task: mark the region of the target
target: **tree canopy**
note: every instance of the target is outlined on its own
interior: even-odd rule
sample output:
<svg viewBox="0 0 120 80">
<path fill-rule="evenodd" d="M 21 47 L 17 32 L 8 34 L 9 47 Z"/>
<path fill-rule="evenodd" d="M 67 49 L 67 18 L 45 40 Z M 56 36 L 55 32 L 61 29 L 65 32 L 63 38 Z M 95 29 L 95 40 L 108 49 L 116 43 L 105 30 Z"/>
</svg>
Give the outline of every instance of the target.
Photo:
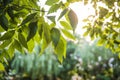
<svg viewBox="0 0 120 80">
<path fill-rule="evenodd" d="M 88 35 L 93 39 L 97 37 L 99 37 L 100 38 L 98 42 L 99 45 L 104 44 L 108 48 L 110 48 L 117 53 L 120 53 L 120 24 L 119 19 L 120 7 L 120 1 L 118 0 L 108 0 L 110 1 L 104 0 L 47 0 L 44 4 L 50 8 L 46 9 L 41 3 L 42 0 L 0 0 L 0 56 L 1 62 L 3 62 L 7 59 L 11 59 L 14 55 L 14 51 L 17 50 L 23 53 L 27 52 L 25 51 L 32 52 L 33 50 L 35 45 L 38 44 L 41 46 L 40 54 L 44 53 L 45 48 L 51 44 L 53 46 L 55 54 L 57 55 L 60 62 L 66 57 L 66 39 L 70 39 L 75 40 L 75 38 L 73 34 L 78 23 L 78 19 L 76 14 L 69 6 L 71 3 L 84 1 L 84 5 L 90 4 L 88 3 L 93 4 L 96 14 L 94 15 L 89 16 L 88 18 L 84 20 L 86 22 L 86 26 L 83 27 L 87 30 L 84 34 L 84 35 Z M 102 5 L 98 4 L 102 3 Z M 2 65 L 0 62 L 0 66 Z"/>
</svg>

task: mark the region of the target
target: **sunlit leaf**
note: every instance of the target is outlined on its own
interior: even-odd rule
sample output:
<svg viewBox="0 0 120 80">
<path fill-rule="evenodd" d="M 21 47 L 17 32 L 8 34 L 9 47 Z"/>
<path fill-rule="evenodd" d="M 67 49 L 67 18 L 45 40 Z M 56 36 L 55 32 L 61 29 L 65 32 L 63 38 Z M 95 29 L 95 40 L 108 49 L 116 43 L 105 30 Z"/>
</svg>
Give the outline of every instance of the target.
<svg viewBox="0 0 120 80">
<path fill-rule="evenodd" d="M 49 25 L 47 23 L 44 23 L 43 26 L 44 35 L 47 42 L 48 44 L 51 40 L 50 32 Z"/>
<path fill-rule="evenodd" d="M 15 32 L 15 30 L 12 30 L 8 31 L 5 33 L 0 37 L 0 41 L 4 40 L 8 40 L 12 38 Z"/>
<path fill-rule="evenodd" d="M 47 0 L 45 4 L 50 6 L 59 1 L 60 0 Z"/>
<path fill-rule="evenodd" d="M 14 54 L 15 49 L 14 44 L 15 46 L 14 41 L 12 41 L 8 49 L 8 53 L 11 59 L 13 59 L 11 58 L 15 55 Z"/>
<path fill-rule="evenodd" d="M 55 12 L 60 8 L 61 4 L 53 4 L 55 5 L 51 6 L 48 12 L 48 14 Z"/>
<path fill-rule="evenodd" d="M 68 23 L 65 21 L 60 21 L 60 23 L 62 26 L 63 27 L 67 30 L 72 30 L 72 28 L 69 23 Z"/>
<path fill-rule="evenodd" d="M 62 31 L 66 37 L 74 40 L 76 39 L 73 34 L 72 35 L 69 31 L 62 29 Z"/>
<path fill-rule="evenodd" d="M 32 52 L 34 48 L 35 44 L 33 39 L 30 39 L 27 43 L 29 52 Z"/>
<path fill-rule="evenodd" d="M 59 41 L 60 37 L 60 31 L 56 28 L 52 28 L 50 32 L 51 32 L 51 38 L 55 47 L 56 47 Z"/>
<path fill-rule="evenodd" d="M 65 9 L 61 12 L 59 17 L 58 20 L 59 20 L 70 10 L 67 8 Z"/>
<path fill-rule="evenodd" d="M 71 25 L 73 29 L 74 32 L 78 23 L 78 19 L 76 13 L 71 9 L 68 14 L 68 17 Z"/>
<path fill-rule="evenodd" d="M 37 29 L 37 22 L 31 22 L 28 27 L 29 27 L 29 31 L 28 35 L 27 40 L 28 41 L 34 37 L 36 33 Z"/>
<path fill-rule="evenodd" d="M 102 46 L 105 42 L 105 40 L 101 39 L 99 40 L 98 40 L 97 44 L 98 46 Z"/>
<path fill-rule="evenodd" d="M 58 60 L 61 62 L 63 62 L 63 58 L 66 57 L 66 40 L 62 37 L 61 37 L 58 43 L 58 44 L 55 49 L 56 55 L 58 56 Z"/>
<path fill-rule="evenodd" d="M 23 46 L 26 48 L 28 48 L 26 39 L 25 38 L 21 33 L 18 33 L 18 37 L 19 41 L 22 45 Z"/>
<path fill-rule="evenodd" d="M 22 22 L 21 25 L 23 25 L 30 21 L 34 18 L 37 13 L 31 13 L 33 14 L 29 14 Z"/>
<path fill-rule="evenodd" d="M 4 71 L 5 69 L 2 63 L 0 63 L 0 71 Z"/>
</svg>

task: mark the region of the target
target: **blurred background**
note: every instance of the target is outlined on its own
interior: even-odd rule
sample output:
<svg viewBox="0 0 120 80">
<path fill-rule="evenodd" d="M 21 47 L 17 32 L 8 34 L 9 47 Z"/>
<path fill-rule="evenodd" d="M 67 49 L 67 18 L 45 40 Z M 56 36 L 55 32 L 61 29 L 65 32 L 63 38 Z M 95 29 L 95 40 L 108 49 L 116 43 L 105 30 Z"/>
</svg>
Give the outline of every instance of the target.
<svg viewBox="0 0 120 80">
<path fill-rule="evenodd" d="M 109 49 L 107 49 L 103 46 L 97 46 L 97 38 L 95 41 L 91 42 L 86 41 L 84 38 L 77 37 L 79 41 L 75 42 L 68 41 L 67 44 L 67 54 L 65 59 L 64 59 L 62 63 L 59 62 L 55 54 L 53 54 L 53 50 L 51 46 L 51 45 L 45 50 L 44 54 L 39 54 L 41 48 L 37 45 L 34 50 L 32 54 L 27 52 L 23 54 L 19 53 L 21 52 L 16 52 L 14 57 L 12 60 L 8 61 L 8 65 L 5 66 L 6 70 L 3 74 L 0 74 L 0 80 L 120 80 L 120 62 L 117 54 L 112 53 Z"/>
</svg>

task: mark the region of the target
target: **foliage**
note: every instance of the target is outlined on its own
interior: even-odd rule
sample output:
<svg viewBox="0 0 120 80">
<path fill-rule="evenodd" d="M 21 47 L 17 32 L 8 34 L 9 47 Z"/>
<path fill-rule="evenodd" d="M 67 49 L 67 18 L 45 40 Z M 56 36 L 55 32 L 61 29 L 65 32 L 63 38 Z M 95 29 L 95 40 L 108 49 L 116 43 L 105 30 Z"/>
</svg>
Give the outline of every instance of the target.
<svg viewBox="0 0 120 80">
<path fill-rule="evenodd" d="M 29 80 L 33 79 L 33 80 L 37 79 L 42 80 L 57 80 L 58 78 L 62 80 L 70 80 L 74 77 L 78 78 L 78 77 L 82 79 L 83 80 L 89 79 L 94 80 L 100 80 L 98 79 L 104 80 L 108 79 L 109 80 L 119 80 L 120 75 L 119 77 L 120 68 L 119 70 L 120 65 L 119 60 L 120 60 L 117 55 L 113 54 L 110 50 L 103 47 L 99 47 L 95 45 L 98 43 L 96 43 L 97 41 L 93 44 L 94 43 L 90 44 L 88 42 L 83 39 L 81 39 L 78 43 L 68 42 L 67 53 L 66 57 L 61 65 L 60 63 L 59 63 L 57 58 L 56 57 L 53 53 L 53 49 L 50 46 L 46 49 L 44 54 L 40 56 L 39 53 L 40 48 L 38 47 L 35 48 L 35 52 L 32 54 L 26 54 L 16 53 L 16 55 L 11 63 L 12 68 L 9 68 L 8 73 L 8 75 L 13 77 L 16 80 L 20 79 L 24 80 L 29 79 Z M 9 77 L 6 75 L 4 75 L 4 77 Z M 7 66 L 6 68 L 8 68 Z"/>
<path fill-rule="evenodd" d="M 98 44 L 101 45 L 105 45 L 106 48 L 110 48 L 113 52 L 118 53 L 120 54 L 120 44 L 119 46 L 120 42 L 120 25 L 119 27 L 120 23 L 119 20 L 120 14 L 119 16 L 120 12 L 120 1 L 118 0 L 93 0 L 91 1 L 87 0 L 83 0 L 85 1 L 85 5 L 90 4 L 88 3 L 93 4 L 93 6 L 95 10 L 95 15 L 90 15 L 86 20 L 85 18 L 86 26 L 83 27 L 86 29 L 86 33 L 85 31 L 84 35 L 88 35 L 92 38 L 91 39 L 97 38 L 96 37 L 98 38 L 99 36 L 99 39 Z"/>
<path fill-rule="evenodd" d="M 77 26 L 77 22 L 74 21 L 78 21 L 77 17 L 74 11 L 68 7 L 70 3 L 78 1 L 79 0 L 71 0 L 68 2 L 64 2 L 60 0 L 48 0 L 44 3 L 46 4 L 42 3 L 42 0 L 0 0 L 0 54 L 1 60 L 0 60 L 3 64 L 4 60 L 4 58 L 8 59 L 12 59 L 13 56 L 15 51 L 19 51 L 22 53 L 26 52 L 24 51 L 32 52 L 36 43 L 41 45 L 42 47 L 42 49 L 40 53 L 42 54 L 47 47 L 48 45 L 52 43 L 54 48 L 54 51 L 57 55 L 60 62 L 62 62 L 66 54 L 66 39 L 76 39 L 70 31 L 74 31 L 76 26 Z M 66 27 L 66 25 L 61 23 L 62 24 L 59 24 L 64 16 L 65 20 L 63 20 L 63 23 L 67 21 L 67 23 L 69 26 L 70 27 Z M 47 5 L 48 9 L 46 9 L 46 7 Z M 42 4 L 46 5 L 42 6 Z M 59 10 L 59 14 L 57 14 L 58 12 Z M 7 57 L 5 56 L 6 54 L 7 56 Z"/>
</svg>

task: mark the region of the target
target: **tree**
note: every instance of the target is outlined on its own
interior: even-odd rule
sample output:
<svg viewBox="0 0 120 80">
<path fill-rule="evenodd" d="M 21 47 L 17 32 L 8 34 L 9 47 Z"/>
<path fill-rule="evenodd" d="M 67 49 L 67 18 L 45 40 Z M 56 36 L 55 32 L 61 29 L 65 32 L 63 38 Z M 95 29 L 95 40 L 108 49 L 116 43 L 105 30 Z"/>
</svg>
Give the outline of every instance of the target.
<svg viewBox="0 0 120 80">
<path fill-rule="evenodd" d="M 103 45 L 107 48 L 109 48 L 114 52 L 119 54 L 120 56 L 120 21 L 119 23 L 120 18 L 119 20 L 120 14 L 120 1 L 118 0 L 93 0 L 89 2 L 89 0 L 85 0 L 85 5 L 90 3 L 91 5 L 92 3 L 95 10 L 95 15 L 92 15 L 88 17 L 88 18 L 84 20 L 86 22 L 86 26 L 83 27 L 86 29 L 86 33 L 85 31 L 84 36 L 89 35 L 93 41 L 94 38 L 99 38 L 98 45 L 102 46 Z M 92 20 L 90 19 L 91 17 L 92 19 Z"/>
<path fill-rule="evenodd" d="M 45 48 L 49 45 L 52 45 L 54 49 L 54 51 L 58 57 L 59 61 L 62 62 L 64 56 L 65 58 L 66 56 L 66 39 L 71 39 L 75 40 L 75 38 L 71 32 L 69 31 L 74 31 L 78 21 L 77 17 L 75 13 L 72 9 L 68 8 L 69 4 L 73 2 L 75 2 L 78 0 L 69 0 L 67 3 L 67 0 L 64 4 L 63 1 L 59 0 L 47 0 L 45 4 L 46 5 L 50 7 L 48 11 L 38 3 L 41 3 L 41 0 L 0 0 L 0 44 L 0 62 L 4 62 L 5 62 L 6 59 L 10 59 L 14 56 L 14 52 L 17 50 L 23 53 L 24 53 L 27 51 L 32 52 L 36 43 L 40 45 L 41 45 L 41 49 L 40 54 L 44 52 Z M 60 12 L 57 16 L 56 13 L 59 11 L 57 10 L 60 10 Z M 62 20 L 62 19 L 64 15 L 65 20 Z M 3 65 L 0 63 L 0 67 L 1 66 Z"/>
<path fill-rule="evenodd" d="M 75 40 L 75 38 L 71 32 L 72 30 L 74 34 L 74 32 L 77 25 L 78 21 L 77 17 L 75 13 L 69 6 L 71 3 L 80 1 L 82 0 L 68 0 L 64 1 L 60 0 L 47 0 L 45 3 L 49 8 L 48 12 L 45 7 L 40 4 L 42 0 L 0 0 L 0 58 L 2 63 L 6 61 L 6 59 L 11 59 L 14 55 L 14 51 L 17 50 L 23 53 L 27 51 L 32 52 L 36 43 L 40 45 L 41 49 L 40 53 L 43 53 L 45 49 L 48 45 L 52 45 L 54 49 L 54 51 L 58 57 L 59 61 L 62 62 L 64 56 L 65 59 L 66 55 L 66 39 L 71 39 Z M 94 15 L 89 16 L 86 21 L 86 26 L 84 27 L 87 30 L 84 35 L 89 35 L 93 40 L 96 36 L 100 38 L 98 42 L 99 45 L 104 44 L 105 44 L 106 47 L 111 48 L 114 52 L 119 53 L 120 53 L 120 29 L 119 25 L 120 25 L 119 21 L 119 17 L 120 9 L 119 11 L 120 1 L 118 0 L 108 0 L 110 1 L 104 0 L 83 0 L 85 5 L 90 4 L 88 3 L 93 4 L 94 9 L 96 14 Z M 98 4 L 102 3 L 102 5 L 102 6 Z M 0 66 L 2 66 L 1 62 Z M 104 3 L 105 6 L 103 6 Z"/>
</svg>

